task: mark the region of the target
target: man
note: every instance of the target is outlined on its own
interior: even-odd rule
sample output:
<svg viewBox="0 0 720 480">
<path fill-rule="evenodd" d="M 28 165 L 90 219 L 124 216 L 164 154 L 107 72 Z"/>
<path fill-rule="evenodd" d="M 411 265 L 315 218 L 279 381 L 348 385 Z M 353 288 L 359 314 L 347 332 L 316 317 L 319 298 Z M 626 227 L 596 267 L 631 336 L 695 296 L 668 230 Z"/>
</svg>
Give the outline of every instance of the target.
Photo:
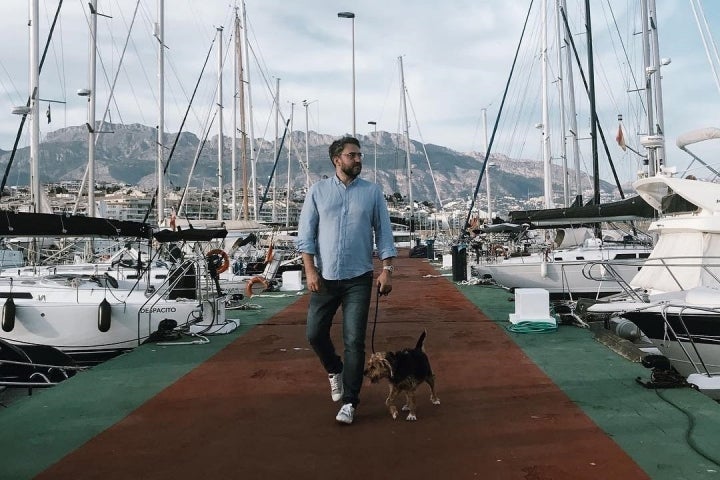
<svg viewBox="0 0 720 480">
<path fill-rule="evenodd" d="M 296 244 L 303 257 L 307 287 L 311 293 L 307 322 L 307 338 L 328 374 L 333 402 L 341 400 L 343 404 L 335 419 L 339 422 L 349 424 L 353 422 L 363 380 L 366 329 L 373 290 L 373 240 L 384 267 L 374 282 L 380 295 L 388 295 L 392 289 L 392 260 L 396 256 L 387 204 L 379 186 L 358 177 L 362 170 L 362 156 L 359 141 L 352 137 L 345 137 L 332 143 L 328 153 L 335 170 L 335 176 L 323 179 L 311 186 L 306 196 L 301 214 Z M 344 361 L 336 352 L 330 336 L 332 318 L 342 305 L 343 324 Z"/>
</svg>

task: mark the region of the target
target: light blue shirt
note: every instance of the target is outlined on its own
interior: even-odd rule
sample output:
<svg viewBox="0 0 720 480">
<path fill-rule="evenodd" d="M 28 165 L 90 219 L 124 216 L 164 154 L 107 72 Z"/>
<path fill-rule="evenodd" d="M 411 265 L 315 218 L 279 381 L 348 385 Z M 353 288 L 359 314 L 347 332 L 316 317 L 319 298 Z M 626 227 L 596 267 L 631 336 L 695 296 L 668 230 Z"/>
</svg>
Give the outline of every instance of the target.
<svg viewBox="0 0 720 480">
<path fill-rule="evenodd" d="M 377 184 L 357 178 L 346 187 L 335 175 L 312 185 L 306 195 L 301 213 L 296 244 L 299 252 L 314 255 L 316 265 L 323 278 L 329 280 L 339 280 L 353 278 L 373 270 L 373 238 L 376 242 L 379 258 L 384 259 L 397 256 L 387 204 L 380 188 Z"/>
</svg>

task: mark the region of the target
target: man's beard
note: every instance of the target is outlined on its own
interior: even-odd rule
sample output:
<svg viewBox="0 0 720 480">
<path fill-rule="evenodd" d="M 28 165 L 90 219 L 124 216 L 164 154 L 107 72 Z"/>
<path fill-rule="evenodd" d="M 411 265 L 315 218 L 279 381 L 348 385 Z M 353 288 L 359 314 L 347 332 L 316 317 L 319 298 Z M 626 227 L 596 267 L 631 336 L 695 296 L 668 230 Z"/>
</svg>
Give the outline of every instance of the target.
<svg viewBox="0 0 720 480">
<path fill-rule="evenodd" d="M 362 164 L 359 164 L 359 163 L 349 167 L 344 165 L 341 167 L 341 171 L 346 175 L 351 178 L 356 178 L 361 172 L 362 168 Z"/>
</svg>

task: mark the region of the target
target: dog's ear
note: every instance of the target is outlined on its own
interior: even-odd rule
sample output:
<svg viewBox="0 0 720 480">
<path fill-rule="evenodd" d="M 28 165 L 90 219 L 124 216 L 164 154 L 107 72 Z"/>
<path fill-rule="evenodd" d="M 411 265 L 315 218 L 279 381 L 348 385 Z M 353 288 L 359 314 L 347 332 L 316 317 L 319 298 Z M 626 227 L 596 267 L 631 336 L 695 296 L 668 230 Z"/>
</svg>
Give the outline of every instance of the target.
<svg viewBox="0 0 720 480">
<path fill-rule="evenodd" d="M 386 357 L 381 359 L 381 362 L 389 372 L 389 377 L 391 380 L 394 376 L 394 369 L 393 364 L 390 360 L 390 354 Z"/>
</svg>

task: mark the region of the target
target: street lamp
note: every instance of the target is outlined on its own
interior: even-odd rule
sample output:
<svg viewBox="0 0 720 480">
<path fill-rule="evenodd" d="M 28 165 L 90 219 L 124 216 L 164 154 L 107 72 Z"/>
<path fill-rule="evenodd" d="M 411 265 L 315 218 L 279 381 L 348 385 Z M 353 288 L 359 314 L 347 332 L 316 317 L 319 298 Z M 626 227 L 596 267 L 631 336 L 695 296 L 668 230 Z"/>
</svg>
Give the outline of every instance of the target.
<svg viewBox="0 0 720 480">
<path fill-rule="evenodd" d="M 354 32 L 355 14 L 352 12 L 340 12 L 337 14 L 339 18 L 347 18 L 352 19 L 352 105 L 353 127 L 353 136 L 356 137 L 356 117 L 355 112 L 356 108 L 355 91 L 355 37 Z"/>
<path fill-rule="evenodd" d="M 369 121 L 368 124 L 374 126 L 374 182 L 377 183 L 377 122 L 373 121 Z"/>
</svg>

